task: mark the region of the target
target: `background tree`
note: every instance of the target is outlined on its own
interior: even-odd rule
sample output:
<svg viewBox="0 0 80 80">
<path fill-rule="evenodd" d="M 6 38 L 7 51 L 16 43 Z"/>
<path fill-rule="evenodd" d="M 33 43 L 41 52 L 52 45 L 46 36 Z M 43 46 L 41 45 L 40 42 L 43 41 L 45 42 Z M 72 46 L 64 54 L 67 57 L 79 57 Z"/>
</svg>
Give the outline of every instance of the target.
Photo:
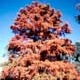
<svg viewBox="0 0 80 80">
<path fill-rule="evenodd" d="M 77 53 L 73 56 L 77 59 L 75 60 L 80 62 L 80 42 L 76 42 L 75 44 L 76 48 L 76 52 L 74 53 Z"/>
<path fill-rule="evenodd" d="M 76 8 L 78 12 L 77 17 L 76 15 L 76 20 L 80 25 L 80 4 L 79 2 L 76 6 Z"/>
<path fill-rule="evenodd" d="M 77 70 L 80 71 L 80 42 L 76 42 L 75 45 L 76 49 L 75 53 L 72 57 L 75 65 L 77 66 Z"/>
<path fill-rule="evenodd" d="M 35 2 L 36 3 L 33 3 L 29 6 L 24 7 L 26 8 L 21 9 L 14 23 L 11 27 L 12 30 L 15 35 L 11 40 L 9 43 L 8 48 L 9 54 L 9 58 L 10 64 L 9 62 L 8 66 L 4 67 L 2 74 L 2 79 L 5 80 L 39 80 L 41 75 L 44 74 L 41 79 L 44 80 L 80 80 L 80 75 L 75 68 L 75 65 L 72 64 L 65 60 L 62 61 L 61 56 L 65 55 L 69 55 L 69 56 L 74 54 L 75 48 L 75 47 L 72 43 L 72 41 L 66 38 L 63 38 L 64 35 L 72 33 L 67 23 L 63 24 L 63 23 L 60 18 L 61 17 L 61 13 L 60 12 L 53 9 L 48 5 L 47 4 L 43 4 Z M 44 78 L 44 75 L 49 75 L 45 77 L 47 78 Z M 35 77 L 40 76 L 37 78 Z"/>
</svg>

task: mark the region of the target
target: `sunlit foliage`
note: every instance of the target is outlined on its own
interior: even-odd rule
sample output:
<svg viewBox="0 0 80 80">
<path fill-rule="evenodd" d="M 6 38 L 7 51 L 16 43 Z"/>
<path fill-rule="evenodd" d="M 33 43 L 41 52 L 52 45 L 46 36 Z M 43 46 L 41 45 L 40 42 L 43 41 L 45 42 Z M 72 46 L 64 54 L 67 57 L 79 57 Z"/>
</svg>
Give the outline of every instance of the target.
<svg viewBox="0 0 80 80">
<path fill-rule="evenodd" d="M 51 80 L 80 80 L 80 75 L 75 68 L 75 65 L 71 64 L 67 61 L 66 60 L 62 61 L 61 56 L 62 55 L 73 55 L 75 50 L 75 48 L 70 39 L 64 38 L 65 36 L 65 34 L 69 34 L 71 33 L 71 29 L 69 27 L 67 23 L 63 23 L 60 18 L 61 17 L 61 13 L 60 12 L 53 9 L 48 5 L 35 2 L 36 3 L 33 3 L 29 6 L 24 7 L 26 8 L 21 9 L 17 17 L 14 22 L 14 23 L 11 27 L 12 30 L 15 35 L 11 40 L 9 43 L 8 48 L 9 53 L 9 58 L 10 64 L 9 62 L 8 66 L 4 67 L 2 74 L 2 79 L 5 80 L 39 80 L 35 78 L 37 74 L 38 75 L 44 74 L 53 76 L 52 79 L 53 77 L 55 78 Z M 47 80 L 50 80 L 50 78 L 46 79 Z"/>
</svg>

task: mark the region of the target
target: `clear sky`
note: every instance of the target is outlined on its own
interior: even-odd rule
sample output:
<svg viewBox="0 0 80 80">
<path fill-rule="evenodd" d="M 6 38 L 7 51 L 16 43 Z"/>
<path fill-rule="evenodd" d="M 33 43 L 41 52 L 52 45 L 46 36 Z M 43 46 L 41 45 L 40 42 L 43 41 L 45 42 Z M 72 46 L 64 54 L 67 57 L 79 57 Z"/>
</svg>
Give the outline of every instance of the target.
<svg viewBox="0 0 80 80">
<path fill-rule="evenodd" d="M 0 0 L 0 59 L 1 57 L 5 52 L 6 54 L 6 47 L 10 39 L 13 35 L 13 34 L 10 29 L 10 25 L 13 24 L 15 17 L 16 19 L 17 13 L 20 9 L 21 8 L 25 6 L 26 5 L 28 5 L 33 1 L 35 0 Z M 68 22 L 72 30 L 72 34 L 66 36 L 69 38 L 74 42 L 72 43 L 78 42 L 76 41 L 80 41 L 80 25 L 75 21 L 75 17 L 78 13 L 75 8 L 75 5 L 78 3 L 80 3 L 80 0 L 36 0 L 42 3 L 49 3 L 51 6 L 52 7 L 56 9 L 61 11 L 62 13 L 62 19 L 64 22 Z"/>
</svg>

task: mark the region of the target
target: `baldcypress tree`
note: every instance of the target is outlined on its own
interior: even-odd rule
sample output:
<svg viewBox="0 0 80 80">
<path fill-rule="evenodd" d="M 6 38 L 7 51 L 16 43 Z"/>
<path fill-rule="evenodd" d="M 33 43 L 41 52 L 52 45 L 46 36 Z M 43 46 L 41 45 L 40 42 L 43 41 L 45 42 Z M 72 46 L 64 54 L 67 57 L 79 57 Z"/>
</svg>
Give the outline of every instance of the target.
<svg viewBox="0 0 80 80">
<path fill-rule="evenodd" d="M 80 73 L 75 69 L 75 65 L 72 64 L 65 60 L 62 60 L 61 56 L 66 55 L 73 55 L 75 50 L 75 48 L 71 41 L 71 40 L 68 39 L 64 37 L 66 34 L 70 34 L 71 32 L 71 31 L 67 23 L 63 24 L 63 23 L 60 18 L 61 17 L 61 13 L 60 12 L 53 9 L 48 5 L 35 2 L 30 5 L 25 7 L 26 8 L 21 9 L 16 19 L 15 20 L 13 25 L 11 25 L 11 28 L 13 32 L 15 35 L 10 41 L 8 46 L 9 56 L 9 62 L 8 66 L 4 67 L 2 74 L 2 80 L 80 80 Z"/>
</svg>

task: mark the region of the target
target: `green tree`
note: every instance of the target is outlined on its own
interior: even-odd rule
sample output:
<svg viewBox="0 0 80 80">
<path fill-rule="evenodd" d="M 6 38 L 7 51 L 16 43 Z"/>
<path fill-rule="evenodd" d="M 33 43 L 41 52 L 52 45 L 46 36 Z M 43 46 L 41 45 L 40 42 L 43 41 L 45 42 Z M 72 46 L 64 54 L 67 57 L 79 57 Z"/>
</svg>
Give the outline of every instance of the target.
<svg viewBox="0 0 80 80">
<path fill-rule="evenodd" d="M 80 3 L 77 3 L 76 8 L 76 9 L 78 13 L 76 16 L 76 20 L 80 25 Z"/>
<path fill-rule="evenodd" d="M 76 42 L 75 44 L 76 48 L 76 53 L 75 51 L 76 55 L 75 53 L 74 58 L 77 59 L 75 60 L 80 62 L 80 42 Z"/>
</svg>

